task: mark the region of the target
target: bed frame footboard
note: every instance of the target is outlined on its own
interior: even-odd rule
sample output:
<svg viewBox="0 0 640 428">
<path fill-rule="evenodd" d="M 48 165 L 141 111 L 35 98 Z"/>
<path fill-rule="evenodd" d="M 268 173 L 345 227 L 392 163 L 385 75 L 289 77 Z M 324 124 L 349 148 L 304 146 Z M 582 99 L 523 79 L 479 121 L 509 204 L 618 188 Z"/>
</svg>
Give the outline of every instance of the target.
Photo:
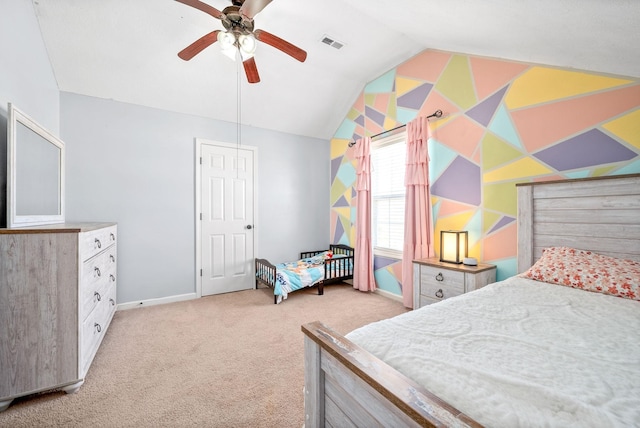
<svg viewBox="0 0 640 428">
<path fill-rule="evenodd" d="M 266 259 L 255 258 L 255 263 L 255 289 L 259 289 L 259 284 L 263 284 L 275 290 L 276 272 L 276 267 Z M 274 304 L 277 304 L 277 296 L 274 295 Z"/>
<path fill-rule="evenodd" d="M 353 279 L 354 267 L 354 249 L 344 245 L 331 245 L 329 250 L 333 251 L 334 255 L 343 255 L 347 257 L 332 258 L 325 261 L 325 283 L 330 282 L 341 282 L 348 279 Z"/>
<path fill-rule="evenodd" d="M 380 360 L 321 323 L 317 321 L 302 326 L 304 336 L 305 360 L 305 385 L 304 389 L 305 411 L 305 428 L 312 428 L 330 426 L 348 426 L 439 427 L 443 426 L 480 427 L 481 425 L 423 388 Z"/>
<path fill-rule="evenodd" d="M 325 271 L 324 280 L 317 283 L 319 295 L 323 295 L 323 287 L 325 284 L 338 283 L 353 278 L 354 264 L 354 249 L 346 245 L 338 244 L 331 244 L 329 250 L 336 254 L 347 256 L 338 258 L 325 260 Z M 300 255 L 300 259 L 308 258 L 327 251 L 326 249 L 320 250 L 301 252 Z"/>
</svg>

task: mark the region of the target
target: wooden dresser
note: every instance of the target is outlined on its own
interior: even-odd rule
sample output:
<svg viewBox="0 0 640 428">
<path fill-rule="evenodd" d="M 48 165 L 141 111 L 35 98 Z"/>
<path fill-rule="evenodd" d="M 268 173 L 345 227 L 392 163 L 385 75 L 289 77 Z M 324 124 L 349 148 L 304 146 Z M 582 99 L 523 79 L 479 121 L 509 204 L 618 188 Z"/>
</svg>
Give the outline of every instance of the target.
<svg viewBox="0 0 640 428">
<path fill-rule="evenodd" d="M 85 223 L 81 224 L 61 224 L 0 230 L 0 411 L 5 410 L 14 398 L 42 391 L 61 388 L 68 393 L 74 393 L 81 385 L 116 310 L 117 227 L 116 223 Z"/>
<path fill-rule="evenodd" d="M 471 291 L 478 289 L 496 281 L 496 266 L 494 265 L 480 263 L 476 266 L 468 266 L 461 264 L 442 262 L 437 258 L 414 260 L 413 265 L 414 300 L 413 298 L 414 309 Z"/>
</svg>

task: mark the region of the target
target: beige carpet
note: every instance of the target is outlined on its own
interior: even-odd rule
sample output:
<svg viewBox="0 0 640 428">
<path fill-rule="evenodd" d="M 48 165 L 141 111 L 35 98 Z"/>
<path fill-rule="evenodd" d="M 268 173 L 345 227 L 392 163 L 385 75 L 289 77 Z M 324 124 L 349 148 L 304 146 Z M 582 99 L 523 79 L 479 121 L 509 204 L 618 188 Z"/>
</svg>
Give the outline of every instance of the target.
<svg viewBox="0 0 640 428">
<path fill-rule="evenodd" d="M 73 395 L 55 392 L 18 399 L 0 416 L 0 427 L 44 427 L 49 426 L 80 427 L 301 427 L 304 421 L 303 398 L 303 335 L 299 327 L 304 323 L 319 320 L 344 334 L 362 325 L 406 312 L 401 303 L 375 294 L 358 292 L 347 284 L 325 286 L 325 296 L 318 296 L 314 288 L 293 293 L 281 305 L 274 305 L 270 289 L 250 290 L 182 302 L 117 312 L 82 387 Z"/>
</svg>

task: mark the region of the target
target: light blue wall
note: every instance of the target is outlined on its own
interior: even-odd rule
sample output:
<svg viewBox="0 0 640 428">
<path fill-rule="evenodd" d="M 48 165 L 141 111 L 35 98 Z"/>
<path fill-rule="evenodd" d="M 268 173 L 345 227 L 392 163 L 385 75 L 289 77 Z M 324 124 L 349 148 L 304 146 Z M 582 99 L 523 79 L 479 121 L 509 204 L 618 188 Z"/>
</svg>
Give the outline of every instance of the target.
<svg viewBox="0 0 640 428">
<path fill-rule="evenodd" d="M 195 138 L 236 143 L 236 123 L 224 122 L 74 94 L 61 92 L 61 132 L 67 148 L 67 220 L 82 221 L 116 221 L 119 226 L 118 302 L 122 303 L 194 293 L 195 287 Z M 258 196 L 256 228 L 257 246 L 256 255 L 277 262 L 297 259 L 300 251 L 327 247 L 329 232 L 329 145 L 327 141 L 247 127 L 242 128 L 242 144 L 258 147 Z"/>
<path fill-rule="evenodd" d="M 31 0 L 0 0 L 0 227 L 6 226 L 6 202 L 7 104 L 10 102 L 54 134 L 58 135 L 59 127 L 59 91 L 42 38 Z"/>
</svg>

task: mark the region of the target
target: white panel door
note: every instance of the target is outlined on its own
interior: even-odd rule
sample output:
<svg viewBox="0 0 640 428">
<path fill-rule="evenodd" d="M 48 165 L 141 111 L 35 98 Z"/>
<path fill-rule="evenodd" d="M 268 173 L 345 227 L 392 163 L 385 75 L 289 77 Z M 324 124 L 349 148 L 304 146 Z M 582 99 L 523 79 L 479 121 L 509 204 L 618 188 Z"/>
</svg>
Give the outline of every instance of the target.
<svg viewBox="0 0 640 428">
<path fill-rule="evenodd" d="M 201 152 L 202 157 L 201 180 L 201 236 L 202 296 L 254 288 L 255 281 L 253 277 L 254 245 L 253 229 L 254 209 L 253 203 L 254 181 L 254 151 L 245 149 L 203 144 Z"/>
</svg>

